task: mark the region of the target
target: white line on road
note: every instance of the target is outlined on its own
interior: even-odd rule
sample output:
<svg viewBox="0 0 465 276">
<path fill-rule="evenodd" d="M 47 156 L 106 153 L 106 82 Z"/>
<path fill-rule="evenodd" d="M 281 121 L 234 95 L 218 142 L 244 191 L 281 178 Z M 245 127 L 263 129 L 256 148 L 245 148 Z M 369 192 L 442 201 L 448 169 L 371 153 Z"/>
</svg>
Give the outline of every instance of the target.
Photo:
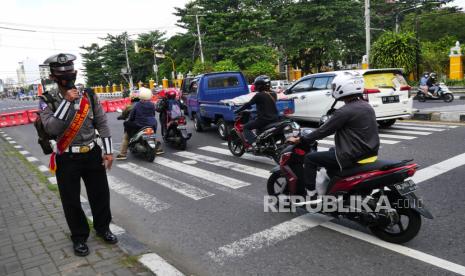
<svg viewBox="0 0 465 276">
<path fill-rule="evenodd" d="M 219 248 L 213 251 L 206 252 L 208 256 L 217 263 L 222 264 L 228 259 L 233 258 L 242 257 L 250 253 L 258 251 L 264 247 L 272 246 L 279 242 L 296 235 L 330 220 L 331 218 L 323 215 L 307 214 L 295 218 L 259 232 L 253 234 L 249 236 Z"/>
<path fill-rule="evenodd" d="M 383 144 L 396 144 L 400 142 L 400 141 L 389 140 L 381 139 L 380 138 L 380 143 Z M 319 143 L 334 145 L 335 143 L 335 142 L 330 140 L 318 140 L 318 144 Z M 334 138 L 334 135 L 330 135 L 332 136 L 328 136 L 328 138 Z M 380 136 L 381 138 L 381 135 Z"/>
<path fill-rule="evenodd" d="M 389 129 L 383 129 L 382 132 L 395 133 L 404 134 L 421 135 L 423 136 L 432 134 L 432 132 L 414 131 L 405 130 Z"/>
<path fill-rule="evenodd" d="M 48 177 L 48 181 L 52 184 L 57 185 L 57 181 L 56 177 Z"/>
<path fill-rule="evenodd" d="M 446 129 L 436 128 L 421 127 L 405 126 L 392 126 L 391 129 L 405 129 L 412 130 L 429 131 L 440 132 L 445 130 Z"/>
<path fill-rule="evenodd" d="M 6 140 L 12 140 L 12 138 L 10 137 L 5 137 Z"/>
<path fill-rule="evenodd" d="M 457 273 L 461 275 L 465 275 L 465 267 L 461 265 L 454 263 L 448 261 L 404 246 L 383 241 L 371 235 L 364 233 L 330 222 L 323 223 L 321 226 L 358 239 L 384 248 L 398 253 L 418 260 L 432 265 L 443 269 Z"/>
<path fill-rule="evenodd" d="M 31 154 L 27 151 L 23 150 L 18 152 L 23 155 L 26 155 Z"/>
<path fill-rule="evenodd" d="M 137 165 L 133 163 L 123 164 L 116 166 L 120 168 L 128 171 L 136 175 L 146 179 L 150 181 L 172 190 L 185 196 L 195 200 L 198 200 L 209 197 L 214 195 L 214 194 L 175 179 L 148 169 Z"/>
<path fill-rule="evenodd" d="M 139 259 L 139 262 L 146 266 L 149 269 L 156 275 L 180 276 L 184 276 L 184 274 L 182 273 L 158 255 L 154 253 L 143 254 Z"/>
<path fill-rule="evenodd" d="M 14 141 L 10 141 L 12 140 L 8 141 L 10 144 L 16 144 L 16 142 Z"/>
<path fill-rule="evenodd" d="M 138 189 L 133 187 L 128 183 L 122 181 L 111 175 L 107 175 L 110 189 L 119 194 L 126 197 L 130 201 L 142 207 L 149 212 L 153 213 L 170 208 L 171 206 L 167 203 L 161 201 L 155 197 L 143 192 Z"/>
<path fill-rule="evenodd" d="M 22 147 L 21 145 L 15 145 L 14 148 L 19 149 L 23 148 Z"/>
<path fill-rule="evenodd" d="M 44 172 L 50 171 L 49 170 L 49 168 L 43 165 L 41 165 L 38 167 L 39 171 Z"/>
<path fill-rule="evenodd" d="M 229 177 L 218 174 L 202 169 L 168 159 L 161 157 L 157 157 L 155 160 L 155 164 L 156 164 L 170 168 L 199 178 L 204 179 L 211 182 L 222 185 L 232 189 L 236 189 L 250 185 L 250 183 L 245 182 Z"/>
<path fill-rule="evenodd" d="M 243 159 L 255 162 L 259 162 L 264 164 L 273 165 L 277 165 L 274 161 L 269 158 L 261 156 L 253 156 L 255 155 L 245 153 L 243 156 L 237 158 Z M 215 153 L 234 157 L 229 150 L 229 149 L 220 148 L 211 146 L 205 146 L 198 149 L 202 150 Z"/>
<path fill-rule="evenodd" d="M 401 125 L 402 126 L 421 126 L 429 127 L 444 128 L 457 128 L 460 126 L 455 125 L 451 125 L 435 124 L 431 124 L 413 123 L 396 123 L 395 126 Z"/>
<path fill-rule="evenodd" d="M 35 162 L 39 161 L 36 157 L 30 156 L 25 158 L 30 162 Z"/>
<path fill-rule="evenodd" d="M 465 153 L 458 155 L 451 158 L 435 164 L 420 170 L 416 172 L 414 176 L 411 178 L 415 183 L 419 183 L 430 179 L 442 174 L 459 167 L 465 165 Z"/>
<path fill-rule="evenodd" d="M 380 133 L 379 136 L 380 137 L 396 139 L 411 140 L 416 138 L 418 137 L 412 136 L 396 135 L 388 134 L 384 134 Z"/>
<path fill-rule="evenodd" d="M 175 155 L 201 162 L 220 167 L 226 169 L 235 171 L 267 179 L 270 175 L 269 170 L 266 170 L 249 166 L 244 165 L 237 163 L 223 160 L 212 157 L 185 151 L 175 153 Z"/>
</svg>

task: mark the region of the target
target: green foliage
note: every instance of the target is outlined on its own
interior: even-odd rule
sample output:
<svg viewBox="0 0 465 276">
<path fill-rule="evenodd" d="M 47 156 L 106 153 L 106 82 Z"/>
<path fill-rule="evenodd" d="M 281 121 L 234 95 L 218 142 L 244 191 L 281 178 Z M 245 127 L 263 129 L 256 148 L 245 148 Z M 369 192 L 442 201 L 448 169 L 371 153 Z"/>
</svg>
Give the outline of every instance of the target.
<svg viewBox="0 0 465 276">
<path fill-rule="evenodd" d="M 206 59 L 204 63 L 202 63 L 199 58 L 198 60 L 196 60 L 192 71 L 194 75 L 195 75 L 212 72 L 214 71 L 212 62 L 207 60 Z"/>
<path fill-rule="evenodd" d="M 386 32 L 381 36 L 380 36 L 372 46 L 370 60 L 371 65 L 376 68 L 403 68 L 406 73 L 412 72 L 416 63 L 416 52 L 419 46 L 418 42 L 413 33 L 402 33 Z"/>
<path fill-rule="evenodd" d="M 272 47 L 261 45 L 253 45 L 249 46 L 245 46 L 232 49 L 231 54 L 231 58 L 241 69 L 245 69 L 256 63 L 261 61 L 265 61 L 271 63 L 276 63 L 277 61 L 278 53 Z"/>
<path fill-rule="evenodd" d="M 231 59 L 227 59 L 218 62 L 214 64 L 213 69 L 213 71 L 217 72 L 230 71 L 238 71 L 240 70 L 238 65 L 234 63 Z"/>
<path fill-rule="evenodd" d="M 100 48 L 98 44 L 94 43 L 87 47 L 82 46 L 81 49 L 87 52 L 81 53 L 83 59 L 84 71 L 86 74 L 87 85 L 90 86 L 100 85 L 101 84 L 106 83 L 103 66 L 102 61 L 102 48 Z"/>
<path fill-rule="evenodd" d="M 459 80 L 451 80 L 447 79 L 445 82 L 446 85 L 449 86 L 460 86 L 465 87 L 465 79 Z"/>
<path fill-rule="evenodd" d="M 423 71 L 435 72 L 442 76 L 446 76 L 449 71 L 449 56 L 450 48 L 455 44 L 456 38 L 447 36 L 435 41 L 426 41 L 421 43 L 422 53 L 422 65 Z"/>
<path fill-rule="evenodd" d="M 250 81 L 256 78 L 257 76 L 262 75 L 267 75 L 271 77 L 271 78 L 275 78 L 276 76 L 275 68 L 274 64 L 266 61 L 261 61 L 252 65 L 248 68 L 246 69 L 245 73 L 249 81 Z"/>
</svg>

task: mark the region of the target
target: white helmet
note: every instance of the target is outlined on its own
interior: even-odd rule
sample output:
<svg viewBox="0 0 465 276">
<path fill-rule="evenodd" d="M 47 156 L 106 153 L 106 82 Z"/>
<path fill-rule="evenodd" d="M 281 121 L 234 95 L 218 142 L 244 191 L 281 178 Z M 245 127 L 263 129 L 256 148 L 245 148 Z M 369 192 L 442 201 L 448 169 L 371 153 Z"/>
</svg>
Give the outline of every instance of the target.
<svg viewBox="0 0 465 276">
<path fill-rule="evenodd" d="M 341 99 L 341 98 L 353 95 L 363 94 L 364 88 L 364 81 L 363 77 L 360 73 L 356 72 L 344 72 L 341 74 L 337 75 L 334 79 L 332 83 L 332 96 L 337 100 Z"/>
<path fill-rule="evenodd" d="M 151 100 L 152 96 L 152 93 L 150 89 L 143 87 L 142 86 L 139 90 L 139 99 L 142 100 Z"/>
</svg>

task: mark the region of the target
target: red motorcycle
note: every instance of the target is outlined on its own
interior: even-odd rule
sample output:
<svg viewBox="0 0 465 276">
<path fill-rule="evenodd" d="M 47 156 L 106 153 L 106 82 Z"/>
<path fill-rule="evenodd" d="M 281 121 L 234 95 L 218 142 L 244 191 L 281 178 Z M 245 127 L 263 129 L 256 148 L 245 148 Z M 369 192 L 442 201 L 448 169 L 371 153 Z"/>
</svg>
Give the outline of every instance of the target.
<svg viewBox="0 0 465 276">
<path fill-rule="evenodd" d="M 317 181 L 318 199 L 297 201 L 293 201 L 296 206 L 310 207 L 315 211 L 328 215 L 347 218 L 369 228 L 373 234 L 383 240 L 394 243 L 404 243 L 409 241 L 417 235 L 421 227 L 421 215 L 431 220 L 433 217 L 414 193 L 417 187 L 413 181 L 407 179 L 414 175 L 418 167 L 412 160 L 396 161 L 377 160 L 341 171 L 330 171 L 326 172 L 322 167 L 318 172 Z M 304 165 L 304 156 L 311 151 L 317 151 L 317 142 L 312 145 L 299 144 L 287 146 L 281 153 L 279 165 L 273 169 L 267 183 L 267 192 L 278 206 L 283 197 L 292 201 L 292 196 L 306 196 L 303 180 Z M 338 207 L 328 211 L 323 208 L 313 209 L 316 205 L 324 206 L 325 199 L 335 199 Z M 299 136 L 312 131 L 308 129 L 301 129 Z M 355 204 L 360 200 L 364 204 Z M 380 208 L 380 202 L 382 203 L 384 208 Z"/>
</svg>

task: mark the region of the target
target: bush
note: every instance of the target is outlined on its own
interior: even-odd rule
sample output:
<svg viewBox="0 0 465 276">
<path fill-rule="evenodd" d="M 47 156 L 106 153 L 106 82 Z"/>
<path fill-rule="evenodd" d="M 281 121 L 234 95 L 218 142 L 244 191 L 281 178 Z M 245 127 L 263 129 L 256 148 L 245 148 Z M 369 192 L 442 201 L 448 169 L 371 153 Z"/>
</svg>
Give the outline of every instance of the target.
<svg viewBox="0 0 465 276">
<path fill-rule="evenodd" d="M 245 73 L 249 81 L 253 81 L 257 76 L 262 75 L 267 75 L 272 79 L 276 77 L 275 65 L 272 63 L 265 61 L 255 63 L 248 68 L 246 69 Z"/>
<path fill-rule="evenodd" d="M 231 59 L 228 59 L 217 62 L 213 67 L 213 69 L 215 72 L 234 71 L 238 71 L 240 70 L 238 65 L 234 63 Z"/>
<path fill-rule="evenodd" d="M 205 63 L 201 64 L 203 63 L 198 59 L 197 59 L 193 67 L 192 73 L 195 75 L 213 72 L 213 65 L 211 61 L 209 61 L 205 60 Z"/>
</svg>

